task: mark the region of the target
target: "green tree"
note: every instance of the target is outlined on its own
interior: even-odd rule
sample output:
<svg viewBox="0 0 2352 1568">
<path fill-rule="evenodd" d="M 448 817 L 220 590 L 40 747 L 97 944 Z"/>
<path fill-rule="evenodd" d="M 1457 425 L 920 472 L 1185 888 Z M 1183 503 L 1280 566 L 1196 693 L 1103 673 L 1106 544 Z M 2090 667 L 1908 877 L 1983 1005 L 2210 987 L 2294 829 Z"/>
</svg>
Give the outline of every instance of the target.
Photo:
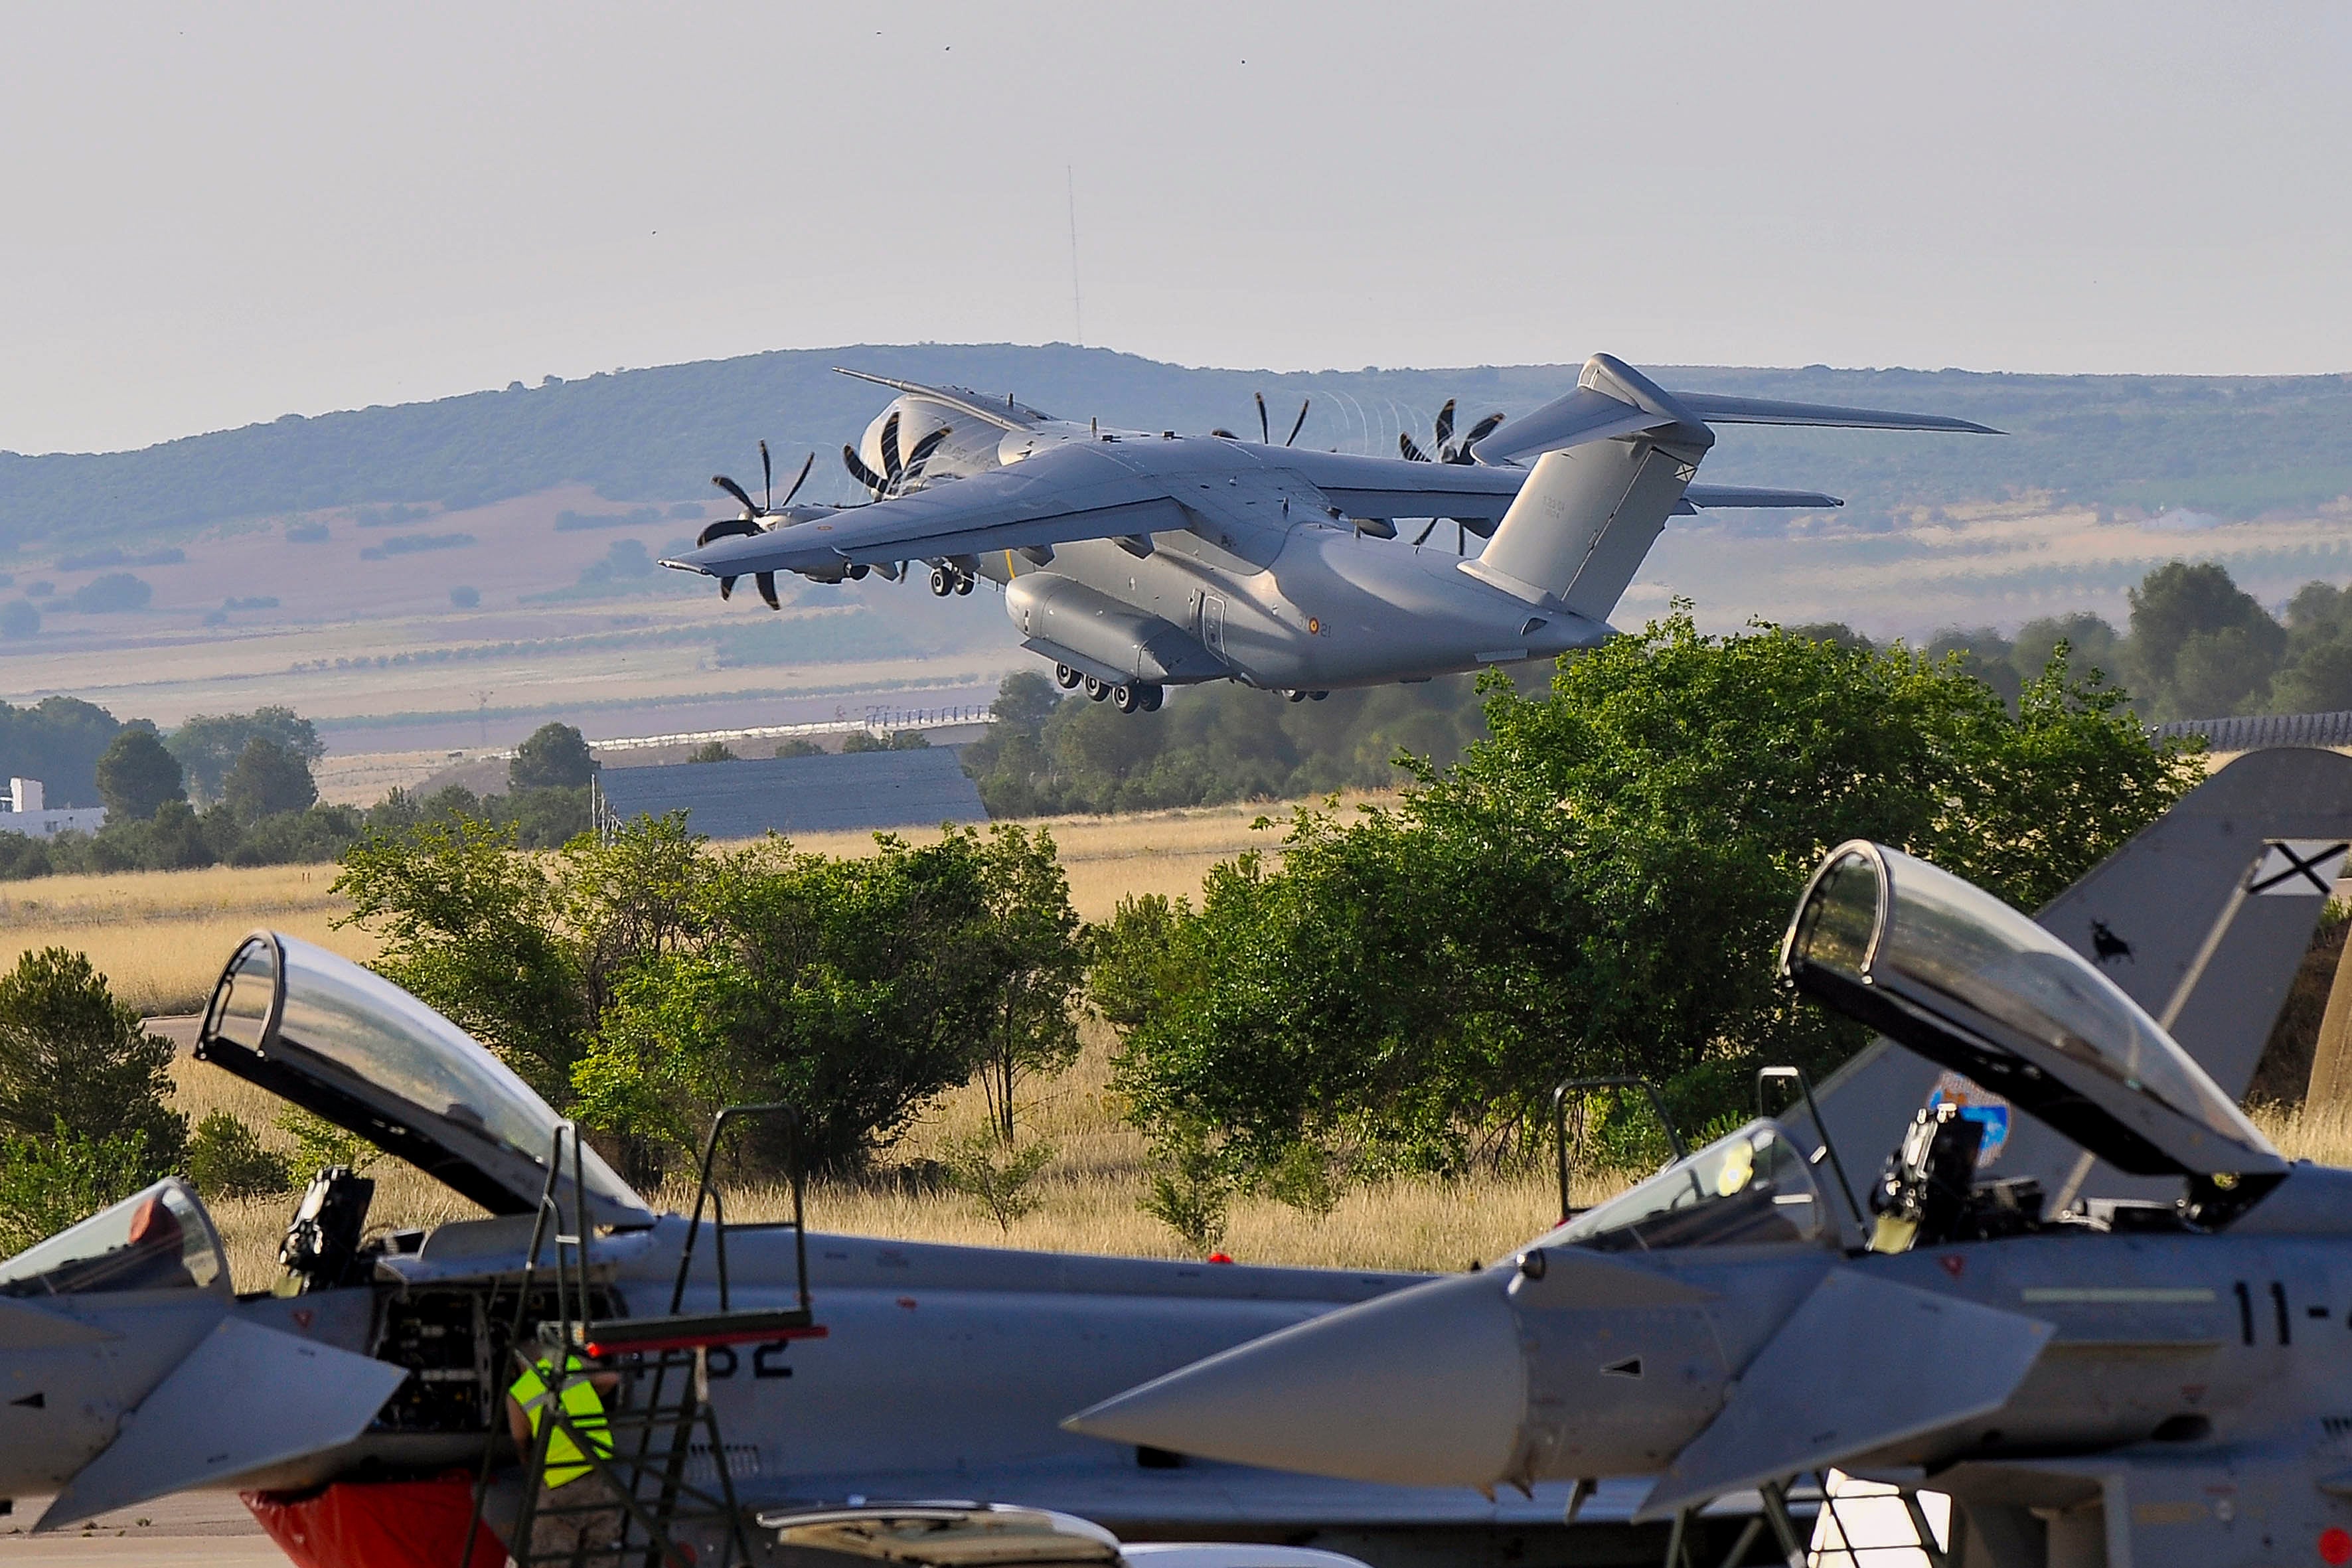
<svg viewBox="0 0 2352 1568">
<path fill-rule="evenodd" d="M 98 760 L 95 772 L 98 789 L 111 822 L 137 822 L 151 819 L 166 801 L 185 802 L 181 763 L 166 750 L 151 729 L 132 726 L 120 732 Z"/>
<path fill-rule="evenodd" d="M 774 749 L 773 755 L 778 758 L 785 758 L 816 756 L 826 754 L 824 748 L 813 741 L 803 738 L 791 738 L 778 743 Z"/>
<path fill-rule="evenodd" d="M 608 842 L 583 834 L 551 855 L 529 855 L 517 848 L 515 829 L 467 816 L 426 816 L 406 827 L 377 829 L 346 853 L 334 889 L 352 901 L 350 920 L 375 932 L 384 944 L 374 967 L 485 1042 L 546 1099 L 562 1108 L 572 1100 L 574 1068 L 596 1041 L 599 1026 L 636 966 L 678 951 L 693 929 L 700 884 L 711 872 L 680 814 L 627 823 Z M 631 1145 L 620 1151 L 634 1177 L 646 1175 L 645 1152 Z"/>
<path fill-rule="evenodd" d="M 987 904 L 985 959 L 995 985 L 994 1016 L 981 1051 L 982 1078 L 997 1129 L 1006 1145 L 1014 1142 L 1015 1090 L 1022 1076 L 1058 1071 L 1076 1058 L 1079 1045 L 1073 1009 L 1085 977 L 1087 954 L 1052 835 L 1041 826 L 1033 834 L 1017 824 L 992 824 L 980 855 Z"/>
<path fill-rule="evenodd" d="M 2168 718 L 2214 718 L 2253 710 L 2265 699 L 2270 676 L 2286 647 L 2287 633 L 2252 597 L 2238 588 L 2224 567 L 2212 562 L 2194 563 L 2176 560 L 2150 573 L 2129 595 L 2132 658 L 2158 712 Z"/>
<path fill-rule="evenodd" d="M 278 814 L 306 811 L 317 801 L 318 792 L 308 763 L 270 739 L 257 735 L 247 741 L 222 784 L 222 799 L 234 821 L 247 826 Z"/>
<path fill-rule="evenodd" d="M 580 729 L 553 721 L 540 728 L 520 744 L 509 768 L 509 787 L 516 791 L 541 788 L 576 788 L 588 784 L 600 768 Z"/>
<path fill-rule="evenodd" d="M 1177 915 L 1159 969 L 1117 1062 L 1118 1083 L 1147 1130 L 1215 1128 L 1223 1168 L 1264 1188 L 1313 1143 L 1331 1170 L 1451 1169 L 1531 1146 L 1550 1087 L 1566 1078 L 1631 1072 L 1663 1081 L 1685 1126 L 1735 1111 L 1757 1063 L 1792 1060 L 1819 1074 L 1860 1043 L 1854 1030 L 1794 1003 L 1774 982 L 1771 957 L 1796 894 L 1824 850 L 1847 837 L 1870 837 L 1921 854 L 2027 908 L 2043 902 L 2178 798 L 2198 772 L 2176 746 L 2150 748 L 2115 689 L 2074 675 L 2062 656 L 2022 690 L 2013 716 L 1986 684 L 1906 650 L 1850 648 L 1765 628 L 1729 637 L 1702 637 L 1681 606 L 1665 620 L 1562 664 L 1547 696 L 1528 699 L 1491 682 L 1485 740 L 1451 770 L 1421 765 L 1419 785 L 1393 808 L 1300 815 L 1276 869 L 1253 854 L 1211 871 L 1199 913 Z"/>
<path fill-rule="evenodd" d="M 253 739 L 266 739 L 307 764 L 316 765 L 326 751 L 312 722 L 286 706 L 264 706 L 247 713 L 194 716 L 165 738 L 164 744 L 182 763 L 192 792 L 198 801 L 218 801 L 229 773 Z"/>
<path fill-rule="evenodd" d="M 687 762 L 696 763 L 721 763 L 738 760 L 737 754 L 722 742 L 715 740 L 706 742 L 698 748 L 688 757 Z"/>
<path fill-rule="evenodd" d="M 99 1138 L 77 1131 L 60 1121 L 38 1136 L 13 1131 L 0 1131 L 0 1256 L 13 1255 L 128 1196 L 160 1177 L 142 1131 Z"/>
<path fill-rule="evenodd" d="M 583 1116 L 607 1131 L 625 1131 L 676 1153 L 692 1148 L 694 1131 L 725 1102 L 782 1100 L 801 1108 L 803 1152 L 814 1170 L 854 1171 L 897 1137 L 924 1103 L 971 1076 L 1001 994 L 987 960 L 987 882 L 974 837 L 961 832 L 920 847 L 879 835 L 876 855 L 840 859 L 797 852 L 777 838 L 717 858 L 693 900 L 699 940 L 636 964 L 624 980 L 593 1050 L 575 1073 Z M 751 1140 L 769 1160 L 779 1152 L 771 1137 Z"/>
<path fill-rule="evenodd" d="M 61 1124 L 78 1136 L 100 1142 L 137 1137 L 143 1163 L 130 1173 L 131 1188 L 155 1179 L 176 1167 L 188 1137 L 185 1118 L 167 1106 L 173 1047 L 167 1039 L 147 1032 L 138 1011 L 116 1000 L 106 980 L 81 952 L 53 947 L 25 953 L 0 980 L 0 1128 L 26 1139 L 46 1139 Z"/>
</svg>

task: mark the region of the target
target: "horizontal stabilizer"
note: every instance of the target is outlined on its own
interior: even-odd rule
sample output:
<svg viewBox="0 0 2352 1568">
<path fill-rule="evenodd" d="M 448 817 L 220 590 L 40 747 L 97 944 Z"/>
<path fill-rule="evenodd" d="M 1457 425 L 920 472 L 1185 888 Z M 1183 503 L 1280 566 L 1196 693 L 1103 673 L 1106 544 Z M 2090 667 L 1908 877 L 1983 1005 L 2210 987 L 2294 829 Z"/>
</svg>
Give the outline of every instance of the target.
<svg viewBox="0 0 2352 1568">
<path fill-rule="evenodd" d="M 2003 432 L 1978 423 L 1951 416 L 1828 405 L 1790 402 L 1702 393 L 1676 393 L 1677 400 L 1701 419 L 1710 424 L 1727 423 L 1928 431 L 2000 435 Z"/>
<path fill-rule="evenodd" d="M 32 1533 L 55 1531 L 98 1514 L 185 1489 L 219 1484 L 356 1439 L 407 1374 L 404 1368 L 229 1318 L 221 1321 L 124 1421 L 120 1434 L 58 1494 Z"/>
<path fill-rule="evenodd" d="M 1681 515 L 1705 509 L 1767 508 L 1781 509 L 1822 510 L 1841 508 L 1844 504 L 1842 499 L 1821 492 L 1748 487 L 1692 485 L 1685 489 Z"/>
<path fill-rule="evenodd" d="M 1637 1519 L 1663 1519 L 1726 1493 L 1831 1465 L 1997 1410 L 2008 1402 L 2034 1363 L 2054 1327 L 2045 1321 L 1878 1279 L 1848 1267 L 1833 1269 L 1757 1355 L 1714 1420 L 1677 1455 L 1643 1503 Z"/>
</svg>

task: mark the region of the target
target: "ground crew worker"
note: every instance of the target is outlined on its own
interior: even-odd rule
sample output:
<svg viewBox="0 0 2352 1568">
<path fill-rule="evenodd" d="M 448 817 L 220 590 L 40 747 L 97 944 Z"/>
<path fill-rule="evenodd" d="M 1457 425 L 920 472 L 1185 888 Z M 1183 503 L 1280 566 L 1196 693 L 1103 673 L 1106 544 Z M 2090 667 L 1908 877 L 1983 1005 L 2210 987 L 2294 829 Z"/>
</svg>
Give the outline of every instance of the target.
<svg viewBox="0 0 2352 1568">
<path fill-rule="evenodd" d="M 530 1550 L 534 1557 L 551 1552 L 579 1554 L 613 1550 L 620 1542 L 625 1512 L 608 1485 L 596 1475 L 589 1456 L 606 1460 L 613 1455 L 604 1400 L 617 1392 L 620 1375 L 610 1371 L 592 1371 L 591 1362 L 568 1347 L 562 1352 L 543 1350 L 508 1390 L 507 1411 L 509 1433 L 528 1463 L 551 1405 L 559 1405 L 571 1430 L 560 1424 L 548 1433 L 540 1508 L 562 1511 L 535 1513 Z M 573 1492 L 557 1493 L 584 1479 L 596 1495 L 612 1500 L 608 1507 L 582 1507 L 593 1499 Z M 556 1373 L 560 1352 L 563 1373 Z"/>
</svg>

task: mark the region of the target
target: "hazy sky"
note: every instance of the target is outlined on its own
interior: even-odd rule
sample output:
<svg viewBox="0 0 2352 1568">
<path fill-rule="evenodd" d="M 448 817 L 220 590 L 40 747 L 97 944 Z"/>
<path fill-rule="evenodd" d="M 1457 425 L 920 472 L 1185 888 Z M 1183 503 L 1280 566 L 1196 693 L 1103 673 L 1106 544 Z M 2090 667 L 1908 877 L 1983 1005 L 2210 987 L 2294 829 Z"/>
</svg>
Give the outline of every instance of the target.
<svg viewBox="0 0 2352 1568">
<path fill-rule="evenodd" d="M 1019 9 L 976 5 L 9 5 L 0 58 L 1 449 L 114 448 L 276 416 L 770 348 L 919 340 L 1045 342 L 1074 336 L 1068 193 L 1075 186 L 1085 342 L 1186 363 L 1284 368 L 1574 360 L 1602 347 L 1639 362 L 1947 365 L 2040 371 L 2352 372 L 2352 5 L 1531 5 L 1171 4 Z"/>
</svg>

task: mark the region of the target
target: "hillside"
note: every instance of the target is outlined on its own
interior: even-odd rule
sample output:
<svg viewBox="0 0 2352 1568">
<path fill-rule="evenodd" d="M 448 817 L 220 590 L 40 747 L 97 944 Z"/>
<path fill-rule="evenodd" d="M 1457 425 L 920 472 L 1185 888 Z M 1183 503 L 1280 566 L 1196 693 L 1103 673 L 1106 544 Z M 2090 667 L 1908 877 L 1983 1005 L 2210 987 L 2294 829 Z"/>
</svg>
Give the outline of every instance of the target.
<svg viewBox="0 0 2352 1568">
<path fill-rule="evenodd" d="M 612 736 L 857 715 L 867 703 L 984 701 L 1003 671 L 1026 663 L 992 594 L 943 603 L 904 584 L 795 585 L 782 616 L 653 566 L 724 509 L 709 475 L 756 476 L 755 440 L 767 437 L 786 471 L 814 449 L 811 499 L 852 499 L 838 456 L 889 395 L 831 365 L 1006 391 L 1066 415 L 1144 427 L 1254 429 L 1256 390 L 1282 421 L 1311 397 L 1303 443 L 1389 453 L 1401 428 L 1424 437 L 1439 403 L 1520 414 L 1573 384 L 1574 365 L 1276 374 L 1179 367 L 1097 349 L 921 345 L 772 353 L 253 426 L 119 454 L 0 456 L 0 697 L 20 703 L 63 692 L 160 721 L 285 702 L 313 717 L 340 753 L 509 743 L 550 717 Z M 1881 637 L 2089 608 L 2120 620 L 2126 587 L 2173 554 L 2222 560 L 2240 582 L 2273 605 L 2307 579 L 2352 577 L 2352 378 L 2025 377 L 1963 372 L 1685 369 L 1658 369 L 1667 385 L 1957 413 L 2012 432 L 2000 439 L 1727 426 L 1704 472 L 1709 480 L 1819 486 L 1850 500 L 1834 514 L 1721 513 L 1677 522 L 1657 547 L 1618 617 L 1632 623 L 1686 595 L 1706 622 L 1844 620 Z"/>
</svg>

